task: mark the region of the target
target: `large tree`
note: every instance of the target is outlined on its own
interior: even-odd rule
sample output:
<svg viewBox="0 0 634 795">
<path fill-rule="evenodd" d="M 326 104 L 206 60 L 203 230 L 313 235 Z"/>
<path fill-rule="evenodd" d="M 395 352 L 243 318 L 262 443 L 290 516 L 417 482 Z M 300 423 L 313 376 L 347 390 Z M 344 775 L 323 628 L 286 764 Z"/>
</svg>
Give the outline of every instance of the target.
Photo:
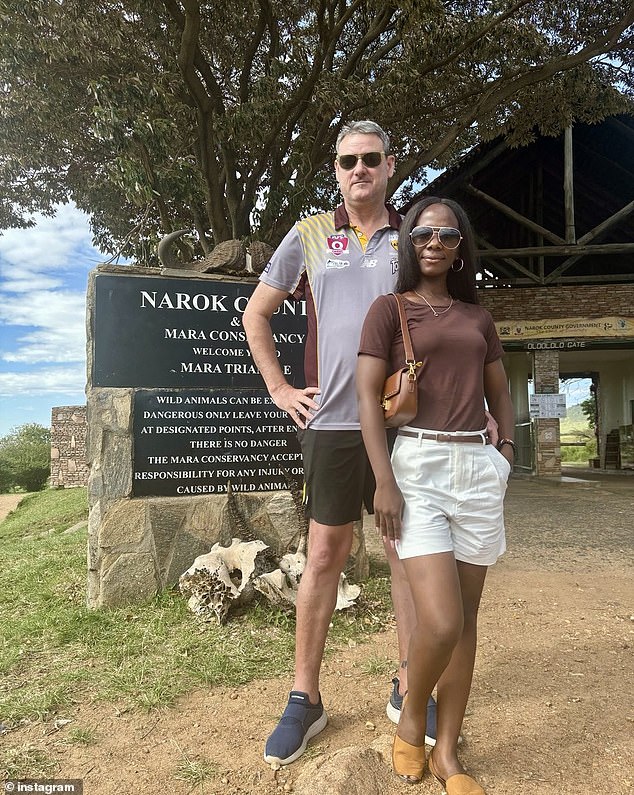
<svg viewBox="0 0 634 795">
<path fill-rule="evenodd" d="M 256 238 L 275 244 L 299 215 L 332 205 L 337 195 L 331 167 L 336 136 L 345 121 L 372 117 L 392 132 L 398 167 L 388 190 L 400 202 L 425 178 L 426 167 L 445 167 L 475 144 L 503 133 L 514 143 L 526 143 L 537 133 L 557 133 L 573 120 L 594 121 L 631 106 L 633 82 L 634 4 L 629 0 L 515 0 L 404 0 L 246 0 L 242 3 L 180 0 L 29 0 L 0 0 L 0 159 L 0 227 L 25 225 L 32 210 L 51 211 L 56 203 L 70 199 L 90 214 L 95 238 L 102 247 L 153 264 L 157 239 L 180 227 L 195 229 L 202 251 L 227 238 Z"/>
</svg>

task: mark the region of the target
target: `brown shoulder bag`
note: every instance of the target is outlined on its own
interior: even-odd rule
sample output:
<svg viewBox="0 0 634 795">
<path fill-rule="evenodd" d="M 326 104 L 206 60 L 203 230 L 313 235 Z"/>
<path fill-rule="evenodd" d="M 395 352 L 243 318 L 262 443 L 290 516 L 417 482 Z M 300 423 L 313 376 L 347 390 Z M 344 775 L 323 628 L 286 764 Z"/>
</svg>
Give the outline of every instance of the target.
<svg viewBox="0 0 634 795">
<path fill-rule="evenodd" d="M 394 294 L 398 307 L 405 352 L 405 366 L 390 375 L 384 383 L 380 404 L 384 412 L 385 427 L 397 427 L 407 424 L 418 414 L 418 407 L 417 370 L 422 366 L 422 362 L 416 362 L 413 350 L 401 294 Z"/>
</svg>

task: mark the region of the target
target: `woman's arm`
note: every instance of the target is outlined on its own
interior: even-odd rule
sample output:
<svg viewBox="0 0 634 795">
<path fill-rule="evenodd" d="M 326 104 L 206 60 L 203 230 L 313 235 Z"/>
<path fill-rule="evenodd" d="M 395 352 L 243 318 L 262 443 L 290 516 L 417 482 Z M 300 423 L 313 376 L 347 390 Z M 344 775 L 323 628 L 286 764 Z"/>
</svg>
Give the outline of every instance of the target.
<svg viewBox="0 0 634 795">
<path fill-rule="evenodd" d="M 362 435 L 376 481 L 376 489 L 374 498 L 375 524 L 384 537 L 393 544 L 395 539 L 400 537 L 401 519 L 404 502 L 394 477 L 387 444 L 383 413 L 380 403 L 382 388 L 386 377 L 387 365 L 385 360 L 369 355 L 360 354 L 358 358 L 356 382 Z"/>
<path fill-rule="evenodd" d="M 514 413 L 509 391 L 507 379 L 502 360 L 499 359 L 484 366 L 484 389 L 488 407 L 490 412 L 498 423 L 498 434 L 500 439 L 506 438 L 514 440 Z M 510 445 L 504 445 L 500 451 L 509 461 L 512 467 L 514 451 Z"/>
</svg>

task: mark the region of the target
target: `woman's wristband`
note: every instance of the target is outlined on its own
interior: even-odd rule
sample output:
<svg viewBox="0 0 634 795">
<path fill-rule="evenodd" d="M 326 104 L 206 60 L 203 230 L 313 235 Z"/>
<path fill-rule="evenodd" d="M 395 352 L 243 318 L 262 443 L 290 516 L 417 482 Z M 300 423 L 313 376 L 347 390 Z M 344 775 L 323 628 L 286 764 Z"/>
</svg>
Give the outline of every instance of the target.
<svg viewBox="0 0 634 795">
<path fill-rule="evenodd" d="M 514 441 L 508 438 L 501 438 L 498 442 L 496 447 L 498 451 L 502 451 L 501 450 L 503 446 L 508 445 L 512 447 L 514 454 L 515 454 L 517 449 Z"/>
</svg>

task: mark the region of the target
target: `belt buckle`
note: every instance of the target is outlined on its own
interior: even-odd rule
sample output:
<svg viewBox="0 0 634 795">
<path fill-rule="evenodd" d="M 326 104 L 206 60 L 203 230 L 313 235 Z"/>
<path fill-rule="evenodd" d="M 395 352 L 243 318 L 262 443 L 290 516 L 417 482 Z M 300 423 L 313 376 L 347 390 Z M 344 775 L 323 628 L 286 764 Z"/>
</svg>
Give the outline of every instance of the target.
<svg viewBox="0 0 634 795">
<path fill-rule="evenodd" d="M 439 442 L 450 442 L 452 438 L 450 434 L 442 433 L 437 433 L 436 436 L 436 441 Z"/>
</svg>

